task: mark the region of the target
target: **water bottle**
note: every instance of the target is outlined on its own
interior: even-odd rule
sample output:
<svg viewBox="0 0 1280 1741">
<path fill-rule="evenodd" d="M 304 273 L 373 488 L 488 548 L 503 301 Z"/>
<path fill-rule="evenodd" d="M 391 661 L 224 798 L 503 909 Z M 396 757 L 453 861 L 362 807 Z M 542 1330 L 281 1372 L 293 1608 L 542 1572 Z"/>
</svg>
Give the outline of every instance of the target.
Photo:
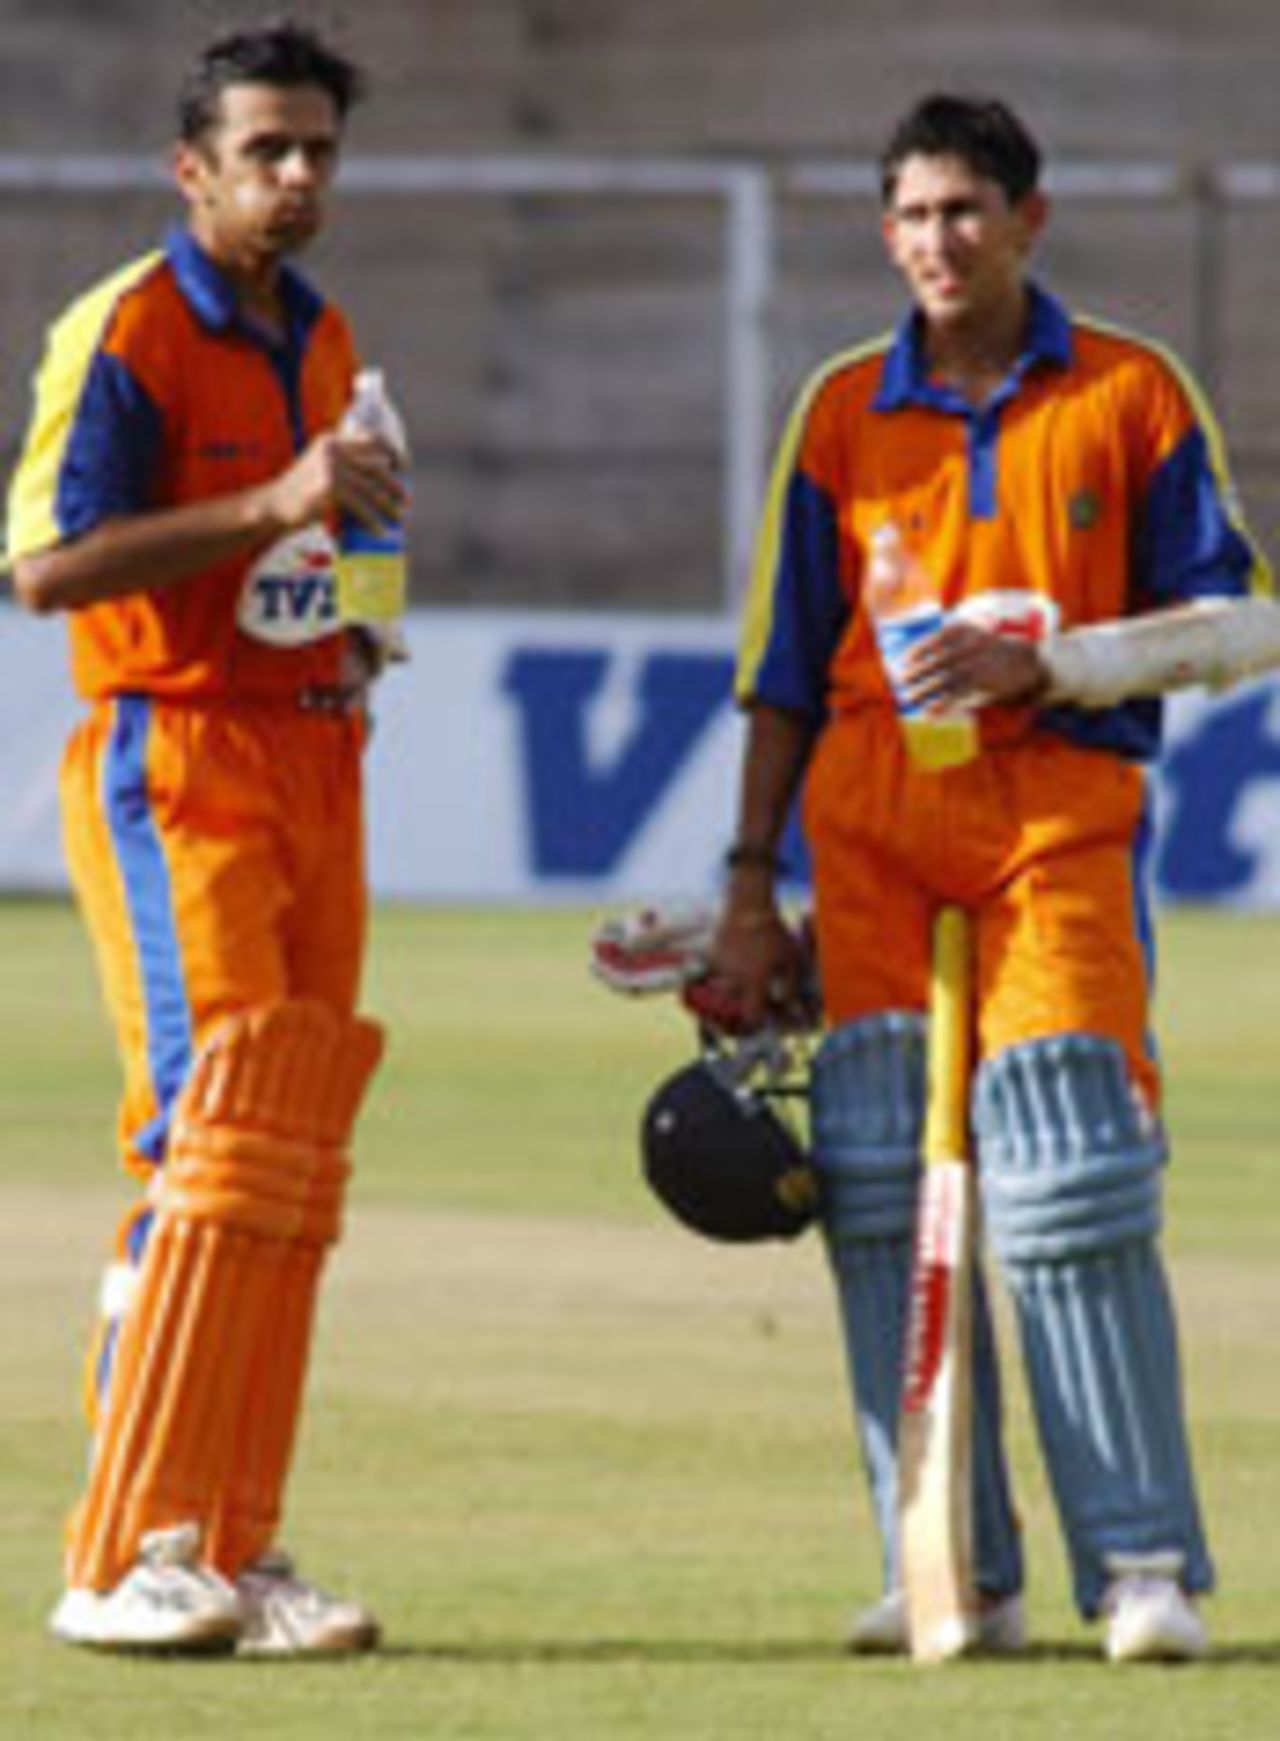
<svg viewBox="0 0 1280 1741">
<path fill-rule="evenodd" d="M 387 521 L 375 530 L 351 516 L 344 516 L 339 527 L 336 569 L 338 613 L 347 623 L 392 624 L 403 615 L 407 603 L 408 581 L 406 530 L 403 520 Z M 366 434 L 382 440 L 393 450 L 402 466 L 407 465 L 408 449 L 403 423 L 388 394 L 382 370 L 370 368 L 357 373 L 352 401 L 341 422 L 341 432 Z"/>
<path fill-rule="evenodd" d="M 923 562 L 909 550 L 898 525 L 888 520 L 874 531 L 864 581 L 863 595 L 911 758 L 920 766 L 933 771 L 959 765 L 975 757 L 978 749 L 977 725 L 972 710 L 926 711 L 903 693 L 903 670 L 911 649 L 942 627 L 946 617 Z"/>
</svg>

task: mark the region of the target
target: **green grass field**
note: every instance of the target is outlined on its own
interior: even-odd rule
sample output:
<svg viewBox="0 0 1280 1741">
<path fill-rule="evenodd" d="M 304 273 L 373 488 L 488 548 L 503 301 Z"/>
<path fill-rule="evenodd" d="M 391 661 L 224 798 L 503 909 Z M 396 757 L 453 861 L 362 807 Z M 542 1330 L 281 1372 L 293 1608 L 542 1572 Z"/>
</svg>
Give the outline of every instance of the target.
<svg viewBox="0 0 1280 1741">
<path fill-rule="evenodd" d="M 80 1350 L 110 1229 L 128 1194 L 109 1157 L 114 1065 L 79 929 L 60 903 L 0 905 L 3 1154 L 0 1177 L 0 1735 L 93 1739 L 144 1736 L 537 1738 L 541 1741 L 930 1736 L 991 1741 L 1062 1737 L 1261 1738 L 1276 1735 L 1280 1668 L 1280 1376 L 1276 1084 L 1280 1061 L 1280 921 L 1177 914 L 1164 920 L 1160 1012 L 1177 1155 L 1170 1188 L 1170 1253 L 1183 1315 L 1193 1427 L 1223 1586 L 1210 1614 L 1219 1649 L 1210 1664 L 1176 1670 L 1107 1668 L 1068 1605 L 1062 1554 L 1015 1376 L 1011 1428 L 1032 1566 L 1033 1653 L 1022 1663 L 967 1663 L 936 1671 L 849 1659 L 838 1646 L 850 1610 L 876 1590 L 875 1554 L 853 1452 L 831 1306 L 818 1243 L 731 1251 L 702 1243 L 661 1218 L 637 1182 L 633 1127 L 646 1088 L 685 1054 L 684 1025 L 671 1010 L 616 1001 L 585 975 L 586 914 L 387 910 L 378 916 L 367 1005 L 388 1022 L 393 1046 L 362 1125 L 353 1214 L 329 1277 L 288 1537 L 315 1577 L 362 1592 L 386 1618 L 389 1646 L 377 1659 L 332 1666 L 130 1662 L 80 1655 L 47 1642 L 42 1628 L 58 1588 L 57 1533 L 84 1456 L 75 1410 Z"/>
</svg>

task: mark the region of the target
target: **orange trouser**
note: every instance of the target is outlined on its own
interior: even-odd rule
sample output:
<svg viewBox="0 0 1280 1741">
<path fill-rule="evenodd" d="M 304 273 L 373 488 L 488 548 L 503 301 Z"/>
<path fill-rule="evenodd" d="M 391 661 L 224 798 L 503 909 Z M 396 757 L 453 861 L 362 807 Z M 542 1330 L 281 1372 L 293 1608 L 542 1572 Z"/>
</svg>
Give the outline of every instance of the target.
<svg viewBox="0 0 1280 1741">
<path fill-rule="evenodd" d="M 309 999 L 348 1019 L 356 1002 L 366 922 L 361 785 L 362 722 L 272 705 L 193 705 L 129 696 L 95 706 L 68 744 L 61 777 L 65 840 L 73 885 L 91 935 L 107 1003 L 115 1026 L 126 1079 L 117 1128 L 124 1165 L 145 1181 L 164 1163 L 171 1114 L 198 1052 L 223 1017 L 290 999 Z M 146 1200 L 126 1218 L 117 1238 L 117 1257 L 130 1275 L 142 1260 L 151 1226 L 152 1208 Z M 101 1329 L 90 1365 L 89 1404 L 95 1416 L 107 1392 L 119 1301 Z M 282 1393 L 272 1403 L 291 1415 L 274 1430 L 288 1438 L 299 1403 Z"/>
<path fill-rule="evenodd" d="M 61 782 L 65 845 L 73 886 L 94 944 L 99 974 L 115 1027 L 126 1079 L 118 1133 L 125 1164 L 142 1177 L 163 1157 L 167 1116 L 197 1048 L 213 1023 L 226 1014 L 289 997 L 313 998 L 349 1015 L 357 998 L 366 922 L 360 761 L 363 724 L 279 705 L 186 705 L 126 697 L 98 705 L 72 736 L 64 759 Z"/>
<path fill-rule="evenodd" d="M 1140 769 L 1107 753 L 1085 750 L 1044 732 L 993 748 L 961 767 L 935 773 L 912 766 L 896 723 L 885 710 L 869 708 L 835 719 L 819 741 L 808 780 L 804 817 L 815 860 L 816 928 L 828 1017 L 836 1025 L 883 1010 L 927 1007 L 931 917 L 941 903 L 963 904 L 974 916 L 976 947 L 976 1000 L 980 1049 L 988 1056 L 1025 1041 L 1069 1030 L 1110 1037 L 1123 1046 L 1132 1075 L 1154 1106 L 1159 1086 L 1148 1029 L 1149 989 L 1146 916 L 1138 861 L 1146 833 L 1145 782 Z"/>
</svg>

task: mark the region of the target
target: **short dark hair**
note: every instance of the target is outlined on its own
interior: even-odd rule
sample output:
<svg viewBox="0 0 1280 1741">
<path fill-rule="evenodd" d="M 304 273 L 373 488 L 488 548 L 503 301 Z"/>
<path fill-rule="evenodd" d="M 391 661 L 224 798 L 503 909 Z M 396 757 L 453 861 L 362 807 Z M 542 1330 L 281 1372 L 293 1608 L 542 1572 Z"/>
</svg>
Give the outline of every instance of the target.
<svg viewBox="0 0 1280 1741">
<path fill-rule="evenodd" d="M 996 99 L 935 92 L 921 100 L 897 123 L 879 160 L 882 203 L 890 204 L 903 163 L 910 156 L 951 156 L 962 160 L 972 171 L 999 184 L 1012 204 L 1018 202 L 1037 189 L 1041 167 L 1041 150 L 1028 130 L 1008 106 Z"/>
<path fill-rule="evenodd" d="M 324 43 L 312 30 L 286 20 L 253 30 L 241 30 L 215 39 L 206 47 L 182 83 L 178 96 L 178 137 L 187 144 L 198 142 L 218 123 L 221 92 L 233 85 L 260 84 L 286 88 L 315 85 L 329 94 L 341 119 L 364 94 L 365 77 L 354 63 Z"/>
</svg>

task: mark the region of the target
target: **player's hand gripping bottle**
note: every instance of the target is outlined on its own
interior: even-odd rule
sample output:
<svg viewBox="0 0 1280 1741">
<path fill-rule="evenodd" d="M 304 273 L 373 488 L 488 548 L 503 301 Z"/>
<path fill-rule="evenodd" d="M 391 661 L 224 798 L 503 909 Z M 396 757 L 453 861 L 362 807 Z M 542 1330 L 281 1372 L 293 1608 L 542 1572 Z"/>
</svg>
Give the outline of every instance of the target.
<svg viewBox="0 0 1280 1741">
<path fill-rule="evenodd" d="M 346 623 L 392 624 L 402 616 L 407 602 L 408 582 L 406 526 L 402 520 L 386 522 L 375 530 L 350 516 L 344 516 L 338 532 L 337 599 L 339 616 Z M 403 423 L 389 396 L 381 369 L 364 369 L 356 376 L 353 398 L 340 426 L 344 433 L 365 433 L 387 443 L 403 467 L 408 465 L 408 447 Z"/>
<path fill-rule="evenodd" d="M 935 771 L 972 760 L 978 749 L 978 730 L 972 711 L 929 711 L 903 695 L 902 670 L 910 649 L 942 627 L 945 615 L 923 562 L 909 550 L 897 524 L 888 520 L 873 532 L 863 594 L 911 757 L 920 766 Z"/>
</svg>

